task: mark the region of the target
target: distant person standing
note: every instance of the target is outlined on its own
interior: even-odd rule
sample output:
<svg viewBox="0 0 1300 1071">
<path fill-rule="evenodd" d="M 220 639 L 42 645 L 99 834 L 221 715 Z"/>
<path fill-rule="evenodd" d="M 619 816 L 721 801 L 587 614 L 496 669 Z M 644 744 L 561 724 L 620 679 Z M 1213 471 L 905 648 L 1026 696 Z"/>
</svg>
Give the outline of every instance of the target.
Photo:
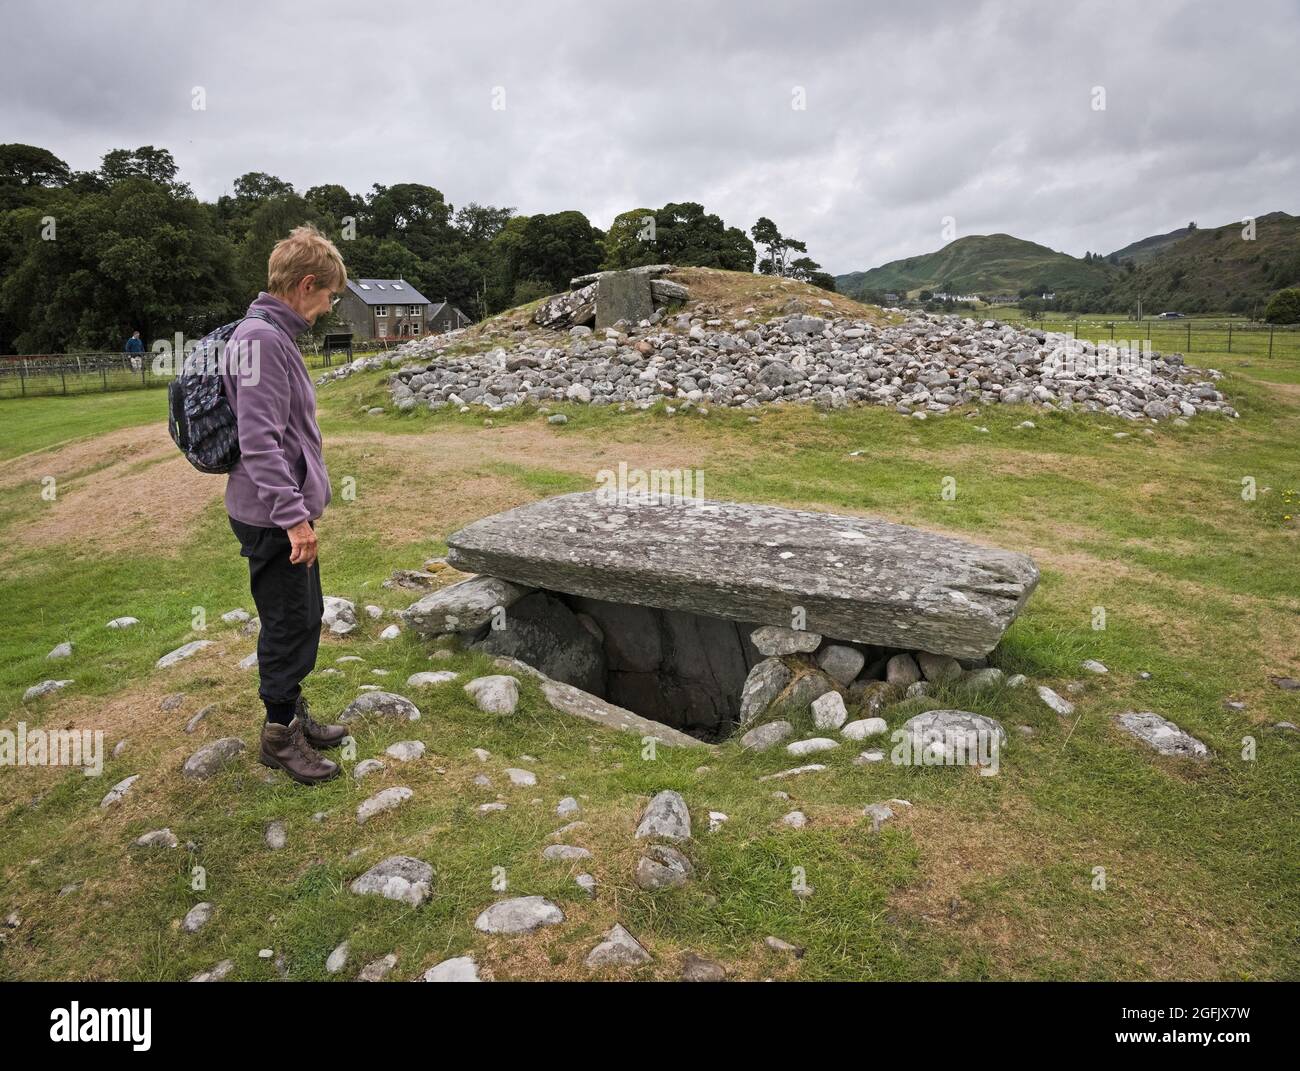
<svg viewBox="0 0 1300 1071">
<path fill-rule="evenodd" d="M 240 459 L 230 471 L 225 498 L 229 522 L 249 563 L 251 592 L 260 620 L 257 648 L 260 697 L 267 713 L 261 734 L 259 762 L 282 770 L 299 783 L 312 784 L 336 777 L 340 767 L 315 750 L 338 746 L 347 734 L 343 725 L 321 725 L 312 718 L 300 684 L 316 665 L 323 606 L 315 523 L 332 497 L 315 412 L 315 388 L 294 339 L 334 305 L 345 290 L 347 275 L 339 250 L 314 226 L 301 226 L 275 245 L 269 259 L 267 291 L 261 292 L 225 345 L 252 358 L 258 375 L 247 379 L 232 372 L 223 373 L 225 392 L 237 419 Z"/>
<path fill-rule="evenodd" d="M 129 339 L 125 342 L 125 353 L 134 355 L 143 354 L 145 350 L 143 342 L 140 336 L 140 330 L 135 330 Z"/>
</svg>

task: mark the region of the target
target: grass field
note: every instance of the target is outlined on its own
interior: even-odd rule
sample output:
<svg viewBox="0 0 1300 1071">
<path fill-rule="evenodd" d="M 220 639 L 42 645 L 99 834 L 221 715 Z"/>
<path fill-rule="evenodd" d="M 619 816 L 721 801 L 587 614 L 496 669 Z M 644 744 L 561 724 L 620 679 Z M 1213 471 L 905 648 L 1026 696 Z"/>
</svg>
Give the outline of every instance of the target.
<svg viewBox="0 0 1300 1071">
<path fill-rule="evenodd" d="M 983 310 L 988 316 L 1045 330 L 1074 332 L 1078 338 L 1103 343 L 1139 340 L 1157 352 L 1223 356 L 1239 360 L 1257 358 L 1263 361 L 1290 361 L 1300 358 L 1300 327 L 1263 324 L 1233 316 L 1195 317 L 1169 321 L 1146 318 L 1139 322 L 1110 314 L 1089 314 L 1069 315 L 1045 313 L 1040 320 L 1031 321 L 1016 307 L 1002 307 Z"/>
<path fill-rule="evenodd" d="M 357 783 L 349 775 L 308 791 L 242 757 L 209 782 L 183 780 L 180 765 L 202 743 L 233 734 L 256 747 L 256 677 L 234 667 L 253 647 L 218 615 L 249 603 L 246 570 L 221 509 L 222 479 L 193 473 L 167 440 L 158 392 L 0 402 L 0 723 L 103 729 L 108 747 L 127 741 L 98 778 L 55 768 L 0 767 L 0 914 L 21 916 L 0 945 L 0 978 L 184 979 L 229 957 L 237 979 L 276 978 L 272 949 L 291 979 L 324 979 L 325 956 L 344 938 L 352 943 L 347 979 L 368 961 L 396 951 L 395 978 L 414 978 L 439 960 L 469 951 L 494 978 L 587 978 L 584 955 L 618 921 L 655 956 L 652 965 L 608 976 L 674 979 L 688 950 L 716 959 L 737 979 L 1272 979 L 1300 977 L 1300 736 L 1273 723 L 1300 720 L 1300 699 L 1271 685 L 1270 675 L 1300 677 L 1299 549 L 1285 494 L 1300 486 L 1300 360 L 1246 367 L 1234 353 L 1224 387 L 1243 417 L 1140 430 L 1107 418 L 1009 407 L 917 423 L 881 409 L 737 413 L 715 410 L 707 417 L 570 408 L 563 428 L 530 411 L 495 415 L 363 412 L 385 400 L 380 372 L 321 388 L 321 421 L 336 498 L 319 526 L 325 592 L 398 610 L 415 596 L 380 586 L 394 568 L 419 567 L 464 522 L 550 493 L 592 487 L 601 467 L 702 468 L 709 496 L 869 514 L 1027 552 L 1040 564 L 1043 581 L 992 660 L 1062 692 L 1077 681 L 1076 716 L 1059 719 L 1028 688 L 910 700 L 886 711 L 891 729 L 926 707 L 959 706 L 1001 718 L 1012 738 L 996 778 L 957 769 L 854 765 L 849 745 L 829 754 L 827 773 L 760 785 L 757 777 L 797 764 L 782 752 L 661 748 L 647 761 L 636 738 L 553 713 L 526 679 L 517 715 L 482 715 L 458 687 L 490 664 L 465 651 L 435 665 L 414 633 L 380 641 L 381 620 L 322 643 L 320 668 L 361 656 L 307 682 L 317 712 L 337 713 L 368 681 L 396 689 L 417 669 L 454 668 L 461 682 L 410 693 L 424 717 L 403 727 L 370 723 L 357 730 L 357 760 L 407 737 L 426 742 L 426 757 Z M 664 787 L 681 791 L 695 816 L 694 881 L 679 891 L 651 894 L 633 884 L 635 822 L 649 797 Z M 434 897 L 419 910 L 347 892 L 347 882 L 394 851 L 426 858 L 437 870 Z M 504 873 L 509 895 L 546 894 L 565 910 L 566 923 L 523 938 L 486 937 L 472 927 Z M 1161 712 L 1211 747 L 1205 763 L 1162 758 L 1117 731 L 1111 717 L 1129 709 Z M 577 865 L 542 861 L 560 797 L 578 797 L 587 826 L 573 836 L 595 856 Z M 415 791 L 399 810 L 358 827 L 352 811 L 368 794 L 395 784 Z M 873 834 L 862 807 L 896 796 L 914 806 Z M 170 671 L 152 668 L 159 655 L 200 636 L 216 644 Z M 201 933 L 180 933 L 179 918 L 203 899 L 218 909 Z M 133 848 L 134 838 L 166 825 L 181 841 L 175 850 Z M 23 689 L 48 677 L 75 679 L 63 692 L 24 705 Z M 142 776 L 120 805 L 99 808 L 107 788 L 133 773 Z M 798 961 L 767 950 L 767 934 L 807 948 Z M 263 832 L 273 819 L 287 823 L 287 846 L 268 849 Z M 536 788 L 512 788 L 505 766 L 534 769 Z M 592 901 L 571 880 L 584 868 L 600 881 Z M 108 631 L 104 622 L 125 613 L 141 619 L 135 629 Z M 816 892 L 803 900 L 790 891 L 798 867 Z M 811 819 L 803 831 L 779 824 L 795 806 Z M 182 728 L 206 704 L 217 705 L 192 736 Z M 73 658 L 47 663 L 46 652 L 71 639 Z M 1111 667 L 1104 678 L 1080 672 L 1085 657 Z M 476 805 L 501 797 L 508 810 L 480 816 Z M 706 832 L 709 810 L 730 816 L 717 833 Z M 161 698 L 180 691 L 182 708 L 160 713 Z M 956 500 L 940 497 L 944 476 L 957 478 Z"/>
</svg>

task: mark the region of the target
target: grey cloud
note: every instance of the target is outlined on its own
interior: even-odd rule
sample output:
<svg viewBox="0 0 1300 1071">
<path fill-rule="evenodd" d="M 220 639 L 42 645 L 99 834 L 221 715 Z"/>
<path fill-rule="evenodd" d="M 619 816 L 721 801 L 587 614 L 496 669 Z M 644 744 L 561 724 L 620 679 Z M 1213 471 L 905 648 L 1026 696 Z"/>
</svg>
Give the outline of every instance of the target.
<svg viewBox="0 0 1300 1071">
<path fill-rule="evenodd" d="M 1276 209 L 1300 211 L 1300 101 L 1293 53 L 1300 11 L 1286 0 L 1217 5 L 1159 0 L 1149 2 L 868 4 L 848 1 L 723 3 L 386 4 L 376 8 L 319 0 L 303 9 L 260 4 L 6 4 L 4 21 L 13 43 L 0 77 L 4 138 L 45 145 L 79 168 L 93 167 L 107 149 L 150 143 L 171 148 L 196 193 L 215 198 L 246 170 L 269 170 L 300 187 L 337 181 L 360 193 L 376 182 L 420 181 L 436 186 L 453 202 L 509 203 L 525 213 L 580 207 L 601 227 L 626 208 L 693 199 L 746 229 L 762 214 L 801 238 L 829 271 L 855 270 L 938 247 L 941 216 L 955 216 L 960 234 L 1005 231 L 1080 255 L 1196 220 L 1208 225 Z M 1106 112 L 1089 107 L 1094 85 L 1107 89 Z M 208 93 L 205 113 L 189 108 L 195 84 Z M 807 111 L 790 109 L 795 85 L 807 89 Z M 506 87 L 506 111 L 491 110 L 492 88 Z"/>
</svg>

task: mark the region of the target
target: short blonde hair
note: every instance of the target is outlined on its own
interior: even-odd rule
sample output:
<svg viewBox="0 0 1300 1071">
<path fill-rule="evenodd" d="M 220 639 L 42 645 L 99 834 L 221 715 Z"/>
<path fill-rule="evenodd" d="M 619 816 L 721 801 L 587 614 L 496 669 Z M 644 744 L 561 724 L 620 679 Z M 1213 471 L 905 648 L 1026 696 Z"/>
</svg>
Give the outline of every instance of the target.
<svg viewBox="0 0 1300 1071">
<path fill-rule="evenodd" d="M 314 275 L 336 290 L 346 285 L 347 275 L 342 257 L 335 245 L 313 224 L 305 224 L 292 230 L 289 236 L 279 241 L 272 250 L 268 263 L 268 292 L 281 294 L 288 293 L 305 276 Z"/>
</svg>

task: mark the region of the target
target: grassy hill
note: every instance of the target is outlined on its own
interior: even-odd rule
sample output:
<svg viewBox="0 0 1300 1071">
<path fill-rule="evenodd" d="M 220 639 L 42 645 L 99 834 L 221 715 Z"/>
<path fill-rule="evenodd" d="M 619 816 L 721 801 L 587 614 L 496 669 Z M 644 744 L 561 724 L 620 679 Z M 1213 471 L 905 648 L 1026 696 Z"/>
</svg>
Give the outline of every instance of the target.
<svg viewBox="0 0 1300 1071">
<path fill-rule="evenodd" d="M 1130 259 L 1137 263 L 1143 263 L 1164 252 L 1195 231 L 1188 227 L 1183 227 L 1163 234 L 1155 235 L 1133 242 L 1108 255 L 1107 259 L 1114 258 L 1119 260 Z"/>
<path fill-rule="evenodd" d="M 1005 234 L 961 237 L 936 252 L 895 261 L 870 270 L 835 277 L 837 288 L 841 293 L 858 297 L 869 291 L 915 292 L 922 289 L 954 291 L 964 293 L 1017 293 L 1021 288 L 1041 285 L 1051 290 L 1099 287 L 1108 283 L 1114 270 L 1100 264 L 1092 264 L 1037 244 Z"/>
<path fill-rule="evenodd" d="M 1173 310 L 1190 313 L 1227 311 L 1250 314 L 1257 304 L 1260 310 L 1277 289 L 1300 284 L 1300 218 L 1280 211 L 1257 217 L 1254 240 L 1245 240 L 1240 222 L 1214 228 L 1197 229 L 1162 247 L 1145 259 L 1139 259 L 1133 269 L 1113 276 L 1112 284 L 1096 294 L 1095 308 L 1126 312 L 1136 307 L 1139 297 L 1147 311 Z"/>
</svg>

